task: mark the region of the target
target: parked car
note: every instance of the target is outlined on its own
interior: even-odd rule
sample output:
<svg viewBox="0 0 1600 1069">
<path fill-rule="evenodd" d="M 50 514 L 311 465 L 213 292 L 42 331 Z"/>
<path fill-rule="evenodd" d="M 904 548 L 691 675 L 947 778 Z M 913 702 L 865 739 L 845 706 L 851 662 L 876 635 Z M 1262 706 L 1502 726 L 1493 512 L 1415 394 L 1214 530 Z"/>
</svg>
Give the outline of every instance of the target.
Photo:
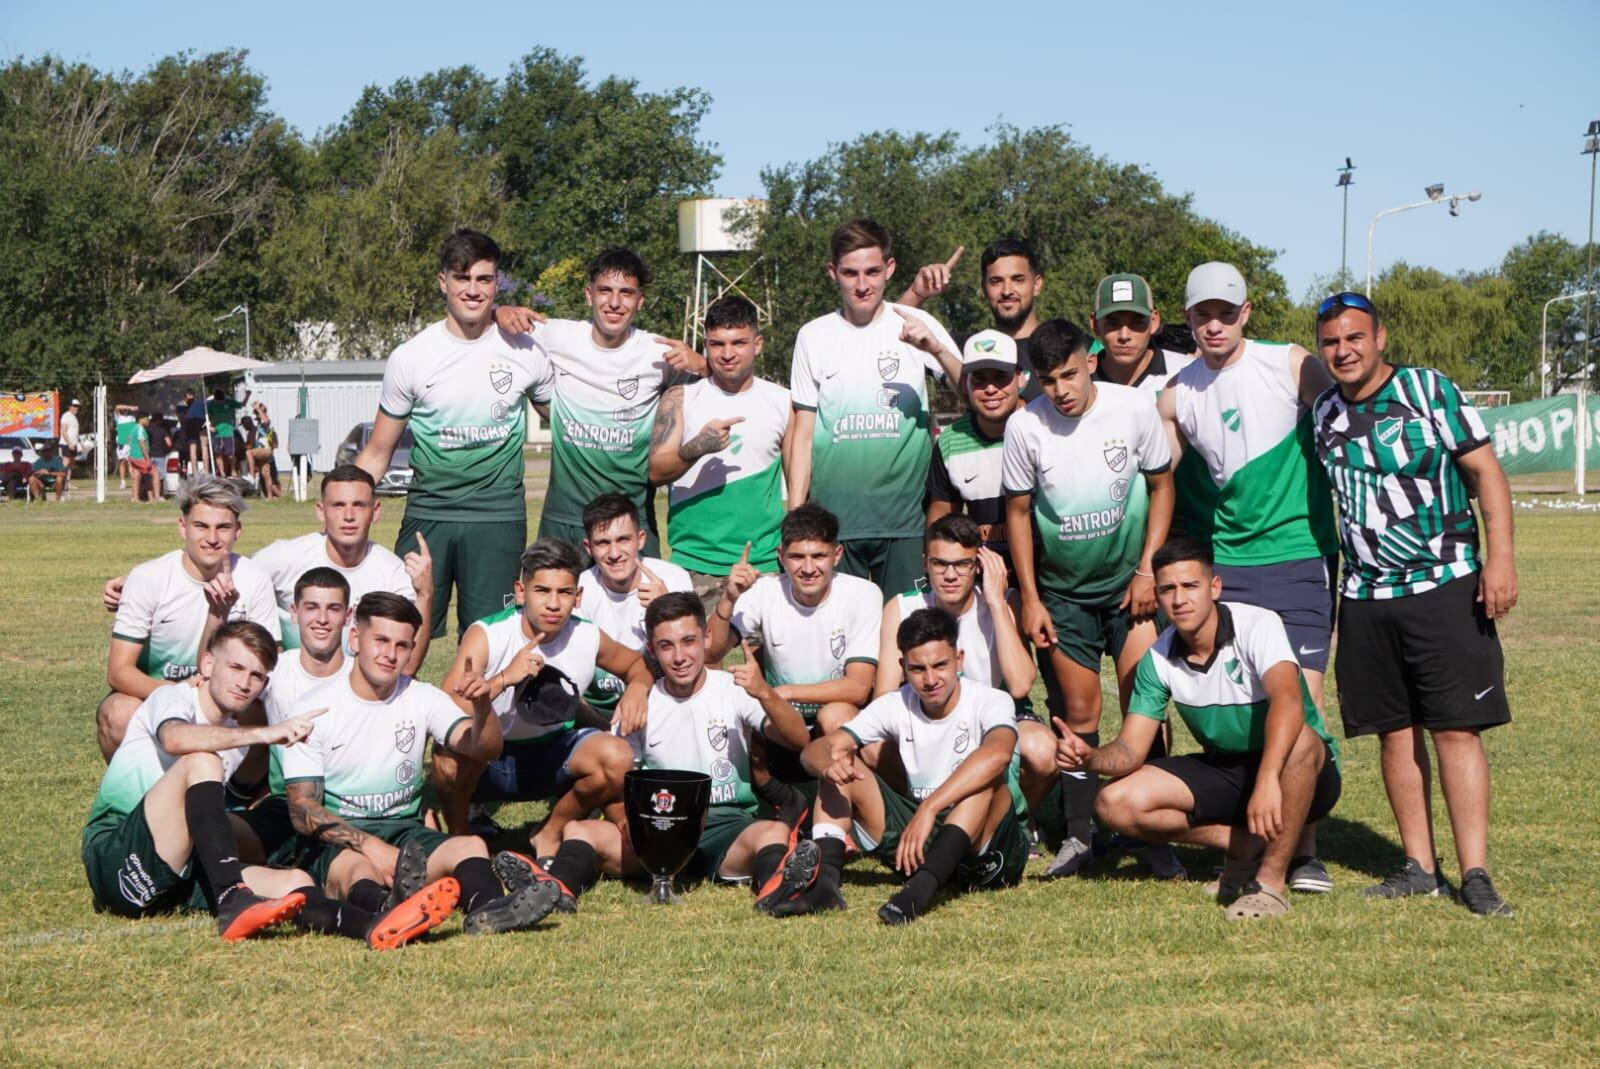
<svg viewBox="0 0 1600 1069">
<path fill-rule="evenodd" d="M 35 440 L 29 437 L 18 435 L 0 436 L 0 461 L 9 462 L 12 458 L 12 449 L 20 449 L 23 455 L 21 459 L 31 465 L 39 459 L 35 446 Z"/>
<path fill-rule="evenodd" d="M 377 493 L 384 495 L 403 495 L 408 492 L 413 478 L 410 457 L 414 442 L 412 431 L 408 425 L 402 432 L 390 461 L 388 469 L 377 485 Z M 356 425 L 336 449 L 336 464 L 352 464 L 370 439 L 374 423 L 367 421 Z"/>
</svg>

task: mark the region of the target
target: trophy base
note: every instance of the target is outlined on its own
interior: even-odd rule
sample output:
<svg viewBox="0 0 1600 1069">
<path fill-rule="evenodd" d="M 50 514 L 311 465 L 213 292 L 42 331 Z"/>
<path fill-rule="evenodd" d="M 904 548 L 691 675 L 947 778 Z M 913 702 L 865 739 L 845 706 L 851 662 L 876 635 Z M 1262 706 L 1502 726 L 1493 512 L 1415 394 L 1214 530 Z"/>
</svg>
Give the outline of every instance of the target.
<svg viewBox="0 0 1600 1069">
<path fill-rule="evenodd" d="M 677 905 L 683 903 L 683 898 L 673 892 L 672 881 L 670 877 L 656 877 L 650 890 L 640 896 L 640 903 L 659 905 Z"/>
</svg>

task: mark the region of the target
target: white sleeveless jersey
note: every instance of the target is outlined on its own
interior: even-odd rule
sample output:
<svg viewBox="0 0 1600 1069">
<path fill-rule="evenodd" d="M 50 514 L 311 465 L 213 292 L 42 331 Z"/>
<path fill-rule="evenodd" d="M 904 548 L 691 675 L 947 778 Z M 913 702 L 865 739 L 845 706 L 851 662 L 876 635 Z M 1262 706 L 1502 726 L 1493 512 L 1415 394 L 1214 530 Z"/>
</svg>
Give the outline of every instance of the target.
<svg viewBox="0 0 1600 1069">
<path fill-rule="evenodd" d="M 540 643 L 539 651 L 546 664 L 559 670 L 571 680 L 580 696 L 589 687 L 595 676 L 600 630 L 593 622 L 573 614 L 555 638 Z M 504 670 L 530 641 L 524 631 L 521 607 L 513 605 L 499 613 L 470 625 L 483 631 L 489 646 L 488 664 L 483 673 L 486 679 Z M 503 736 L 506 741 L 530 741 L 549 734 L 548 730 L 532 726 L 516 716 L 514 706 L 515 688 L 508 687 L 493 701 L 493 707 L 501 722 Z"/>
<path fill-rule="evenodd" d="M 963 655 L 962 676 L 1004 689 L 1005 683 L 1002 676 L 995 635 L 995 623 L 988 606 L 981 596 L 975 595 L 971 607 L 957 618 L 958 626 L 957 648 Z M 915 611 L 939 607 L 932 591 L 910 591 L 896 596 L 902 622 Z"/>
</svg>

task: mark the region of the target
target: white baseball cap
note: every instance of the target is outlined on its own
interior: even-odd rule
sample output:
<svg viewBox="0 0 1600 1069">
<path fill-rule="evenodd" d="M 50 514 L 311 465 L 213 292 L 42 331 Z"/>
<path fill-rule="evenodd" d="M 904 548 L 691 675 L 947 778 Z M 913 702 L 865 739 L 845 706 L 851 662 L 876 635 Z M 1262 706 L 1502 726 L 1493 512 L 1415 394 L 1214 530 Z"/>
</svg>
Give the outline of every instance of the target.
<svg viewBox="0 0 1600 1069">
<path fill-rule="evenodd" d="M 1247 289 L 1245 281 L 1239 270 L 1231 264 L 1223 262 L 1208 262 L 1193 269 L 1187 279 L 1185 295 L 1185 311 L 1200 303 L 1211 300 L 1221 300 L 1238 307 L 1247 302 Z"/>
<path fill-rule="evenodd" d="M 1001 331 L 989 329 L 977 333 L 968 338 L 963 348 L 963 370 L 995 369 L 1015 374 L 1018 369 L 1018 356 L 1015 340 Z"/>
</svg>

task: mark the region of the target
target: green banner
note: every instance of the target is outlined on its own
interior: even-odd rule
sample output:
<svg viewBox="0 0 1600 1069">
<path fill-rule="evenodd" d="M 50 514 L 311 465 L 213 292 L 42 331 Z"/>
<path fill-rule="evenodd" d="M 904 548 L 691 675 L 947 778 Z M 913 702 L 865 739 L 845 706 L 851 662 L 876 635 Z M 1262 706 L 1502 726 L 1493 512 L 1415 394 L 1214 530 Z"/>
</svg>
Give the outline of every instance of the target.
<svg viewBox="0 0 1600 1069">
<path fill-rule="evenodd" d="M 1586 465 L 1591 471 L 1600 467 L 1600 397 L 1590 396 L 1587 400 L 1586 434 L 1580 434 L 1575 426 L 1576 396 L 1568 394 L 1541 400 L 1479 410 L 1489 432 L 1494 449 L 1505 471 L 1511 475 L 1553 472 L 1573 472 L 1575 465 L 1575 442 L 1581 436 L 1586 440 Z"/>
</svg>

